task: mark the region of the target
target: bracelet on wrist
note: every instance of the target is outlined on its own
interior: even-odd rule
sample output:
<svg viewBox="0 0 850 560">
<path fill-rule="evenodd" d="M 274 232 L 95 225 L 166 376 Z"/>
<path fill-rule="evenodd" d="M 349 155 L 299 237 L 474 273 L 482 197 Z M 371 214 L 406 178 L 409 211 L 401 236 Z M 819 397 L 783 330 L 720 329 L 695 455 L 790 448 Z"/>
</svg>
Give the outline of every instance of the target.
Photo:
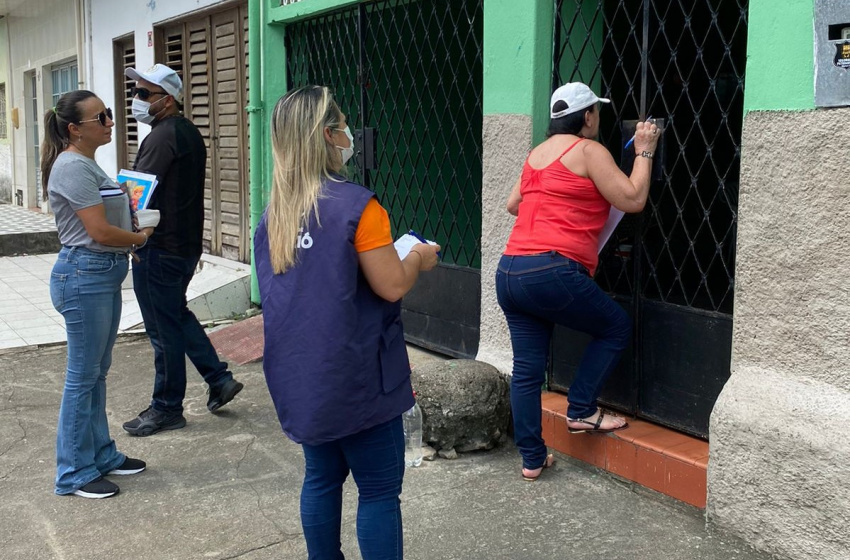
<svg viewBox="0 0 850 560">
<path fill-rule="evenodd" d="M 134 252 L 139 249 L 145 246 L 148 241 L 148 237 L 146 233 L 144 232 L 138 232 L 140 233 L 144 236 L 144 240 L 142 244 L 133 244 L 132 247 L 132 251 Z"/>
</svg>

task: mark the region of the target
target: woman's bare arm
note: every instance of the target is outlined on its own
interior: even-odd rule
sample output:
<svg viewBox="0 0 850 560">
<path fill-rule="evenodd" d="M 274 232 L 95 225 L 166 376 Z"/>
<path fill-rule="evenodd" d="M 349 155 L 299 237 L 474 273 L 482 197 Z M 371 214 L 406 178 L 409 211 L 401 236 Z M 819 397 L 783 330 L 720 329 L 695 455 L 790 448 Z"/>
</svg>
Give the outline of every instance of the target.
<svg viewBox="0 0 850 560">
<path fill-rule="evenodd" d="M 416 281 L 420 271 L 427 271 L 435 267 L 438 261 L 437 253 L 441 246 L 421 243 L 414 246 L 404 260 L 400 260 L 393 244 L 359 253 L 359 263 L 366 279 L 373 291 L 382 298 L 391 302 L 398 301 L 412 288 Z"/>
<path fill-rule="evenodd" d="M 88 234 L 93 240 L 102 245 L 122 247 L 134 245 L 143 245 L 153 232 L 155 228 L 145 228 L 138 232 L 131 232 L 110 224 L 107 220 L 103 203 L 92 206 L 76 211 L 77 216 L 81 219 Z"/>
<path fill-rule="evenodd" d="M 631 175 L 627 176 L 620 170 L 610 153 L 604 146 L 595 142 L 588 142 L 584 148 L 584 152 L 588 175 L 604 198 L 615 207 L 624 212 L 631 213 L 640 212 L 644 208 L 648 195 L 651 177 L 652 159 L 639 156 L 642 152 L 655 150 L 660 133 L 654 124 L 640 122 L 637 126 L 634 143 L 636 156 Z"/>
<path fill-rule="evenodd" d="M 522 201 L 522 197 L 520 191 L 521 177 L 517 179 L 517 180 L 509 195 L 507 203 L 507 210 L 511 215 L 517 216 L 520 202 Z"/>
</svg>

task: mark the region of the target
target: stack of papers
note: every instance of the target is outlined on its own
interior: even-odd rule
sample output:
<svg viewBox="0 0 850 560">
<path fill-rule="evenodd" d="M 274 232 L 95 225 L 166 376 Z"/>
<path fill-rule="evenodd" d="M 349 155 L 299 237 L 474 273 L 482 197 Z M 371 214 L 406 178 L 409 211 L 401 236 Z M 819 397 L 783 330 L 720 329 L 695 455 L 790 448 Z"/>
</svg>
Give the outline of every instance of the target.
<svg viewBox="0 0 850 560">
<path fill-rule="evenodd" d="M 624 215 L 625 213 L 612 206 L 610 207 L 609 216 L 598 238 L 598 248 L 597 252 L 600 253 L 611 236 Z"/>
<path fill-rule="evenodd" d="M 126 184 L 129 191 L 131 206 L 134 212 L 139 210 L 143 210 L 147 208 L 158 182 L 155 175 L 121 169 L 116 179 L 119 184 Z"/>
<path fill-rule="evenodd" d="M 429 240 L 425 240 L 414 233 L 403 234 L 398 240 L 393 243 L 400 259 L 403 260 L 409 253 L 412 248 L 416 245 L 424 242 L 432 245 L 436 245 L 436 243 Z"/>
</svg>

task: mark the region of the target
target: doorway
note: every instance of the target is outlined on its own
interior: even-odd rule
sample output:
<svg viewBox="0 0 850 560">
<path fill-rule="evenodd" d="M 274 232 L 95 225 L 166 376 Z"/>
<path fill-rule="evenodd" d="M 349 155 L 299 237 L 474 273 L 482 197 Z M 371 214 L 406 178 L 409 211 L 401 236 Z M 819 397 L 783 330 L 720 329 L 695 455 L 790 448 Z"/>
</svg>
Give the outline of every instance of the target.
<svg viewBox="0 0 850 560">
<path fill-rule="evenodd" d="M 286 26 L 286 66 L 289 88 L 310 84 L 330 86 L 355 136 L 355 153 L 351 179 L 373 190 L 389 214 L 396 238 L 411 229 L 443 245 L 443 258 L 436 270 L 422 276 L 401 303 L 407 341 L 456 357 L 474 357 L 478 349 L 480 314 L 482 143 L 483 119 L 482 99 L 483 83 L 483 0 L 374 0 Z"/>
<path fill-rule="evenodd" d="M 622 410 L 706 438 L 710 412 L 730 372 L 735 252 L 747 26 L 747 0 L 637 0 L 556 0 L 554 87 L 570 81 L 582 81 L 613 102 L 602 109 L 599 141 L 606 145 L 627 174 L 634 156 L 623 148 L 633 133 L 635 121 L 651 117 L 664 119 L 664 132 L 655 161 L 654 176 L 646 208 L 641 214 L 626 216 L 602 252 L 596 281 L 632 314 L 635 336 L 601 398 L 604 402 Z M 557 329 L 553 346 L 550 386 L 562 390 L 568 388 L 587 338 L 566 329 Z"/>
<path fill-rule="evenodd" d="M 248 48 L 247 5 L 241 4 L 222 10 L 195 16 L 191 19 L 157 28 L 156 59 L 177 71 L 184 83 L 184 114 L 199 128 L 207 146 L 207 161 L 205 195 L 204 248 L 207 253 L 247 263 L 250 259 L 248 155 L 248 127 L 246 114 L 248 77 L 247 58 Z"/>
</svg>

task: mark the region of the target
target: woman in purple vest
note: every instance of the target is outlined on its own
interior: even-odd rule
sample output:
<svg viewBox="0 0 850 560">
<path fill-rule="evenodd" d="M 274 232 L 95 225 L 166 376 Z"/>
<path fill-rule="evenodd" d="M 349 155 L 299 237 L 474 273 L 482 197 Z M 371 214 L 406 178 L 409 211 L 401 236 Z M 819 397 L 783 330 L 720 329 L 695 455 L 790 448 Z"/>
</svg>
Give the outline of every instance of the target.
<svg viewBox="0 0 850 560">
<path fill-rule="evenodd" d="M 371 191 L 339 175 L 353 153 L 353 142 L 346 120 L 327 87 L 309 86 L 290 91 L 278 101 L 271 119 L 274 165 L 274 178 L 269 205 L 255 232 L 255 260 L 264 315 L 264 373 L 284 433 L 303 447 L 306 467 L 301 497 L 301 519 L 310 560 L 343 560 L 340 542 L 342 487 L 350 471 L 358 487 L 357 535 L 363 560 L 402 559 L 403 553 L 400 501 L 404 464 L 402 413 L 413 406 L 410 371 L 400 316 L 400 299 L 412 288 L 420 272 L 434 268 L 440 246 L 419 244 L 401 261 L 393 245 L 388 216 Z"/>
</svg>

